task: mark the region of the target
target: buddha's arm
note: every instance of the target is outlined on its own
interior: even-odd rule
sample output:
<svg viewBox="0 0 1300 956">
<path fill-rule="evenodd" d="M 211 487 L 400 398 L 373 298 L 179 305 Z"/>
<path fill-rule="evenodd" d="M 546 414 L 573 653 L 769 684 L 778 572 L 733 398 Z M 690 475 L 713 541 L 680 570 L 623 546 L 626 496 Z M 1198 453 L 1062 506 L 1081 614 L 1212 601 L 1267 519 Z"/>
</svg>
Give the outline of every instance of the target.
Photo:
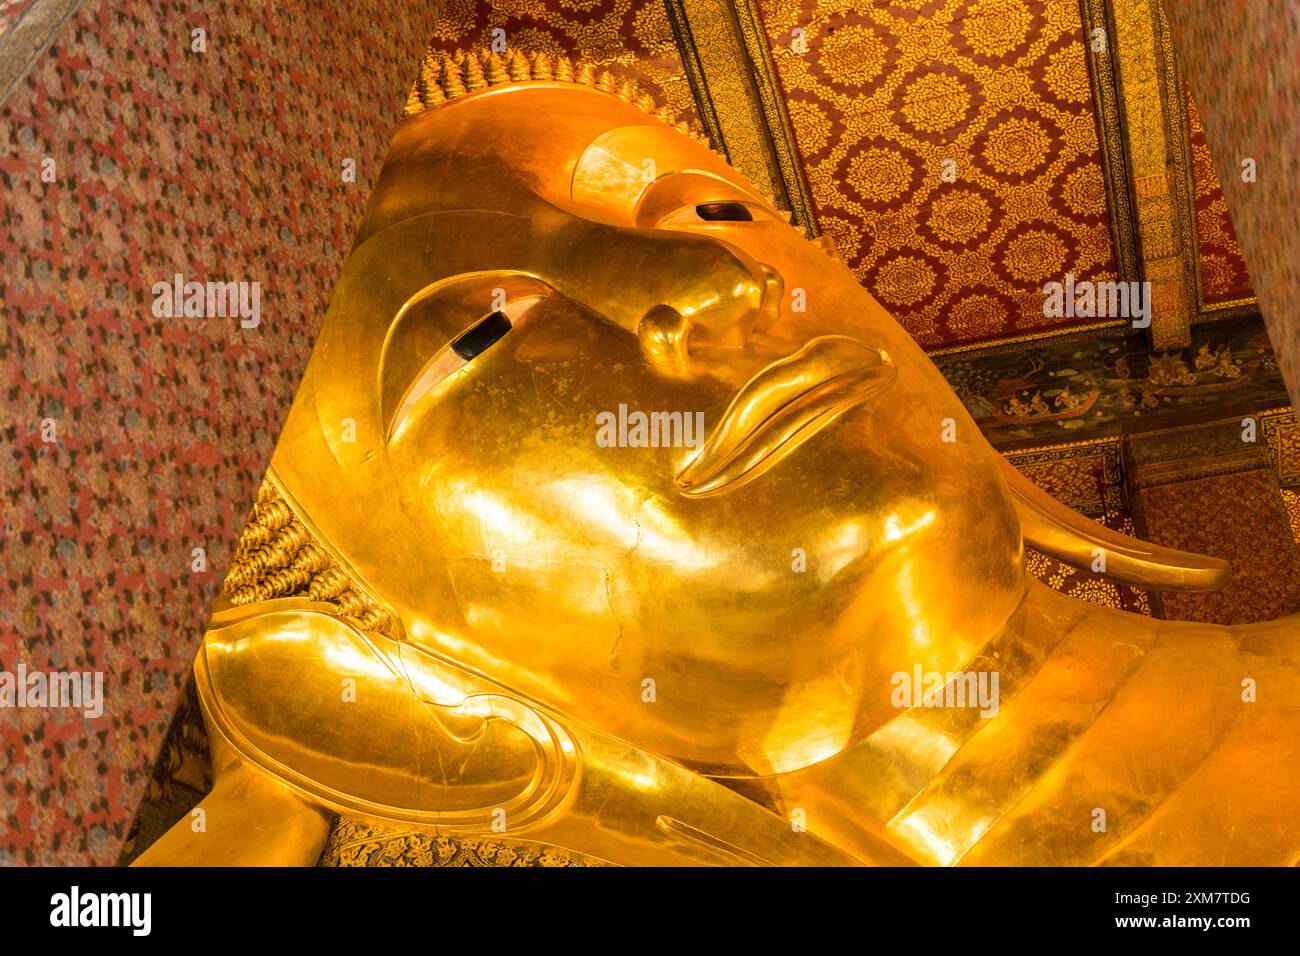
<svg viewBox="0 0 1300 956">
<path fill-rule="evenodd" d="M 883 840 L 921 863 L 980 865 L 1295 865 L 1300 858 L 1300 772 L 1300 617 L 1235 627 L 1153 619 L 1085 604 L 1031 582 L 1025 614 L 1014 641 L 966 669 L 1000 671 L 1000 707 L 986 720 L 973 708 L 913 708 L 856 747 L 782 781 L 782 797 L 805 810 L 809 828 L 843 847 L 857 847 Z"/>
<path fill-rule="evenodd" d="M 333 813 L 421 832 L 520 840 L 574 851 L 598 860 L 631 865 L 852 865 L 856 860 L 772 811 L 688 769 L 517 696 L 505 688 L 393 639 L 360 630 L 306 599 L 282 599 L 216 613 L 195 662 L 195 682 L 214 756 L 218 785 L 200 805 L 205 829 L 196 832 L 197 820 L 183 820 L 137 861 L 143 865 L 312 865 L 319 859 Z"/>
<path fill-rule="evenodd" d="M 220 774 L 212 790 L 191 813 L 176 824 L 132 864 L 138 866 L 311 866 L 317 862 L 328 835 L 332 815 L 314 806 L 266 774 L 237 761 Z"/>
</svg>

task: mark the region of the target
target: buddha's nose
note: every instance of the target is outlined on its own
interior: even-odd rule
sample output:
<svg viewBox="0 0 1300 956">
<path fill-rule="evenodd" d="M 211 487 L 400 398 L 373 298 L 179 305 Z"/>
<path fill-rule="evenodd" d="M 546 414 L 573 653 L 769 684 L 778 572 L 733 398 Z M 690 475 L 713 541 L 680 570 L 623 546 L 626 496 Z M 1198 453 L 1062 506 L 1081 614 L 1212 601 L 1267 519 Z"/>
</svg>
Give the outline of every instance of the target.
<svg viewBox="0 0 1300 956">
<path fill-rule="evenodd" d="M 775 273 L 737 248 L 714 238 L 662 231 L 648 232 L 588 223 L 572 241 L 555 244 L 556 254 L 569 260 L 555 263 L 550 275 L 567 279 L 556 284 L 560 292 L 573 296 L 638 336 L 646 355 L 659 364 L 676 367 L 687 363 L 691 347 L 742 347 L 780 304 L 781 284 Z"/>
</svg>

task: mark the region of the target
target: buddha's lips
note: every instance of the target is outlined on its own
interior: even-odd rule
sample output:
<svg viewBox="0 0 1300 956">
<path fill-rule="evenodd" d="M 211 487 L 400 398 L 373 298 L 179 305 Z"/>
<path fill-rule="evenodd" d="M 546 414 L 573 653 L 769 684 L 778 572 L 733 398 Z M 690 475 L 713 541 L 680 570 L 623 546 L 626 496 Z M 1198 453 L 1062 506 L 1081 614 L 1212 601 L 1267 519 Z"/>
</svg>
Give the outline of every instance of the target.
<svg viewBox="0 0 1300 956">
<path fill-rule="evenodd" d="M 702 497 L 730 490 L 761 475 L 847 410 L 867 400 L 894 380 L 896 372 L 887 354 L 845 336 L 825 336 L 811 340 L 795 354 L 779 360 L 760 371 L 741 388 L 698 454 L 676 477 L 677 488 L 688 497 Z"/>
</svg>

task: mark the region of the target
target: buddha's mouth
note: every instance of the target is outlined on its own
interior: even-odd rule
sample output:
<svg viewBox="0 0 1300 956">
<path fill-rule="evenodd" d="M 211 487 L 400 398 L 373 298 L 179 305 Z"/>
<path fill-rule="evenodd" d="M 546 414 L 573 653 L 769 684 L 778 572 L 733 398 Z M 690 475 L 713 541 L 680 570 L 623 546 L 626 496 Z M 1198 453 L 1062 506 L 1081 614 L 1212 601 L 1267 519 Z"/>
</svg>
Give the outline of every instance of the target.
<svg viewBox="0 0 1300 956">
<path fill-rule="evenodd" d="M 831 335 L 812 339 L 796 353 L 774 362 L 753 376 L 738 392 L 699 453 L 676 477 L 676 486 L 687 497 L 703 497 L 729 491 L 759 477 L 849 409 L 860 404 L 889 385 L 898 374 L 887 354 L 846 336 Z"/>
</svg>

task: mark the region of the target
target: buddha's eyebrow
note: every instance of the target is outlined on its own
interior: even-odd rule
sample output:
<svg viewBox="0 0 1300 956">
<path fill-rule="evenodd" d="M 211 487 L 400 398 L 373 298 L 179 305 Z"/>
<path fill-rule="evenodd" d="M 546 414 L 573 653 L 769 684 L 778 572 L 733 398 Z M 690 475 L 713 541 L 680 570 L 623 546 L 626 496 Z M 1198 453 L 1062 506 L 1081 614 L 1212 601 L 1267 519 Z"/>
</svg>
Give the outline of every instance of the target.
<svg viewBox="0 0 1300 956">
<path fill-rule="evenodd" d="M 780 215 L 766 199 L 744 185 L 704 170 L 687 169 L 662 174 L 643 191 L 635 205 L 635 218 L 639 227 L 653 226 L 666 215 L 683 206 L 705 203 L 734 201 L 758 206 L 774 218 Z"/>
<path fill-rule="evenodd" d="M 654 181 L 649 183 L 642 195 L 642 201 L 647 196 L 670 187 L 680 188 L 684 185 L 719 188 L 742 195 L 749 199 L 766 203 L 762 197 L 732 180 L 715 174 L 709 171 L 691 168 L 660 171 Z"/>
<path fill-rule="evenodd" d="M 612 224 L 627 217 L 643 206 L 648 192 L 665 188 L 661 183 L 682 183 L 685 176 L 696 182 L 708 182 L 716 188 L 744 194 L 746 200 L 768 205 L 767 201 L 755 190 L 728 177 L 720 159 L 715 162 L 706 149 L 671 132 L 666 133 L 656 125 L 631 125 L 608 130 L 595 138 L 585 147 L 574 166 L 570 182 L 570 196 L 594 218 L 603 219 Z"/>
</svg>

